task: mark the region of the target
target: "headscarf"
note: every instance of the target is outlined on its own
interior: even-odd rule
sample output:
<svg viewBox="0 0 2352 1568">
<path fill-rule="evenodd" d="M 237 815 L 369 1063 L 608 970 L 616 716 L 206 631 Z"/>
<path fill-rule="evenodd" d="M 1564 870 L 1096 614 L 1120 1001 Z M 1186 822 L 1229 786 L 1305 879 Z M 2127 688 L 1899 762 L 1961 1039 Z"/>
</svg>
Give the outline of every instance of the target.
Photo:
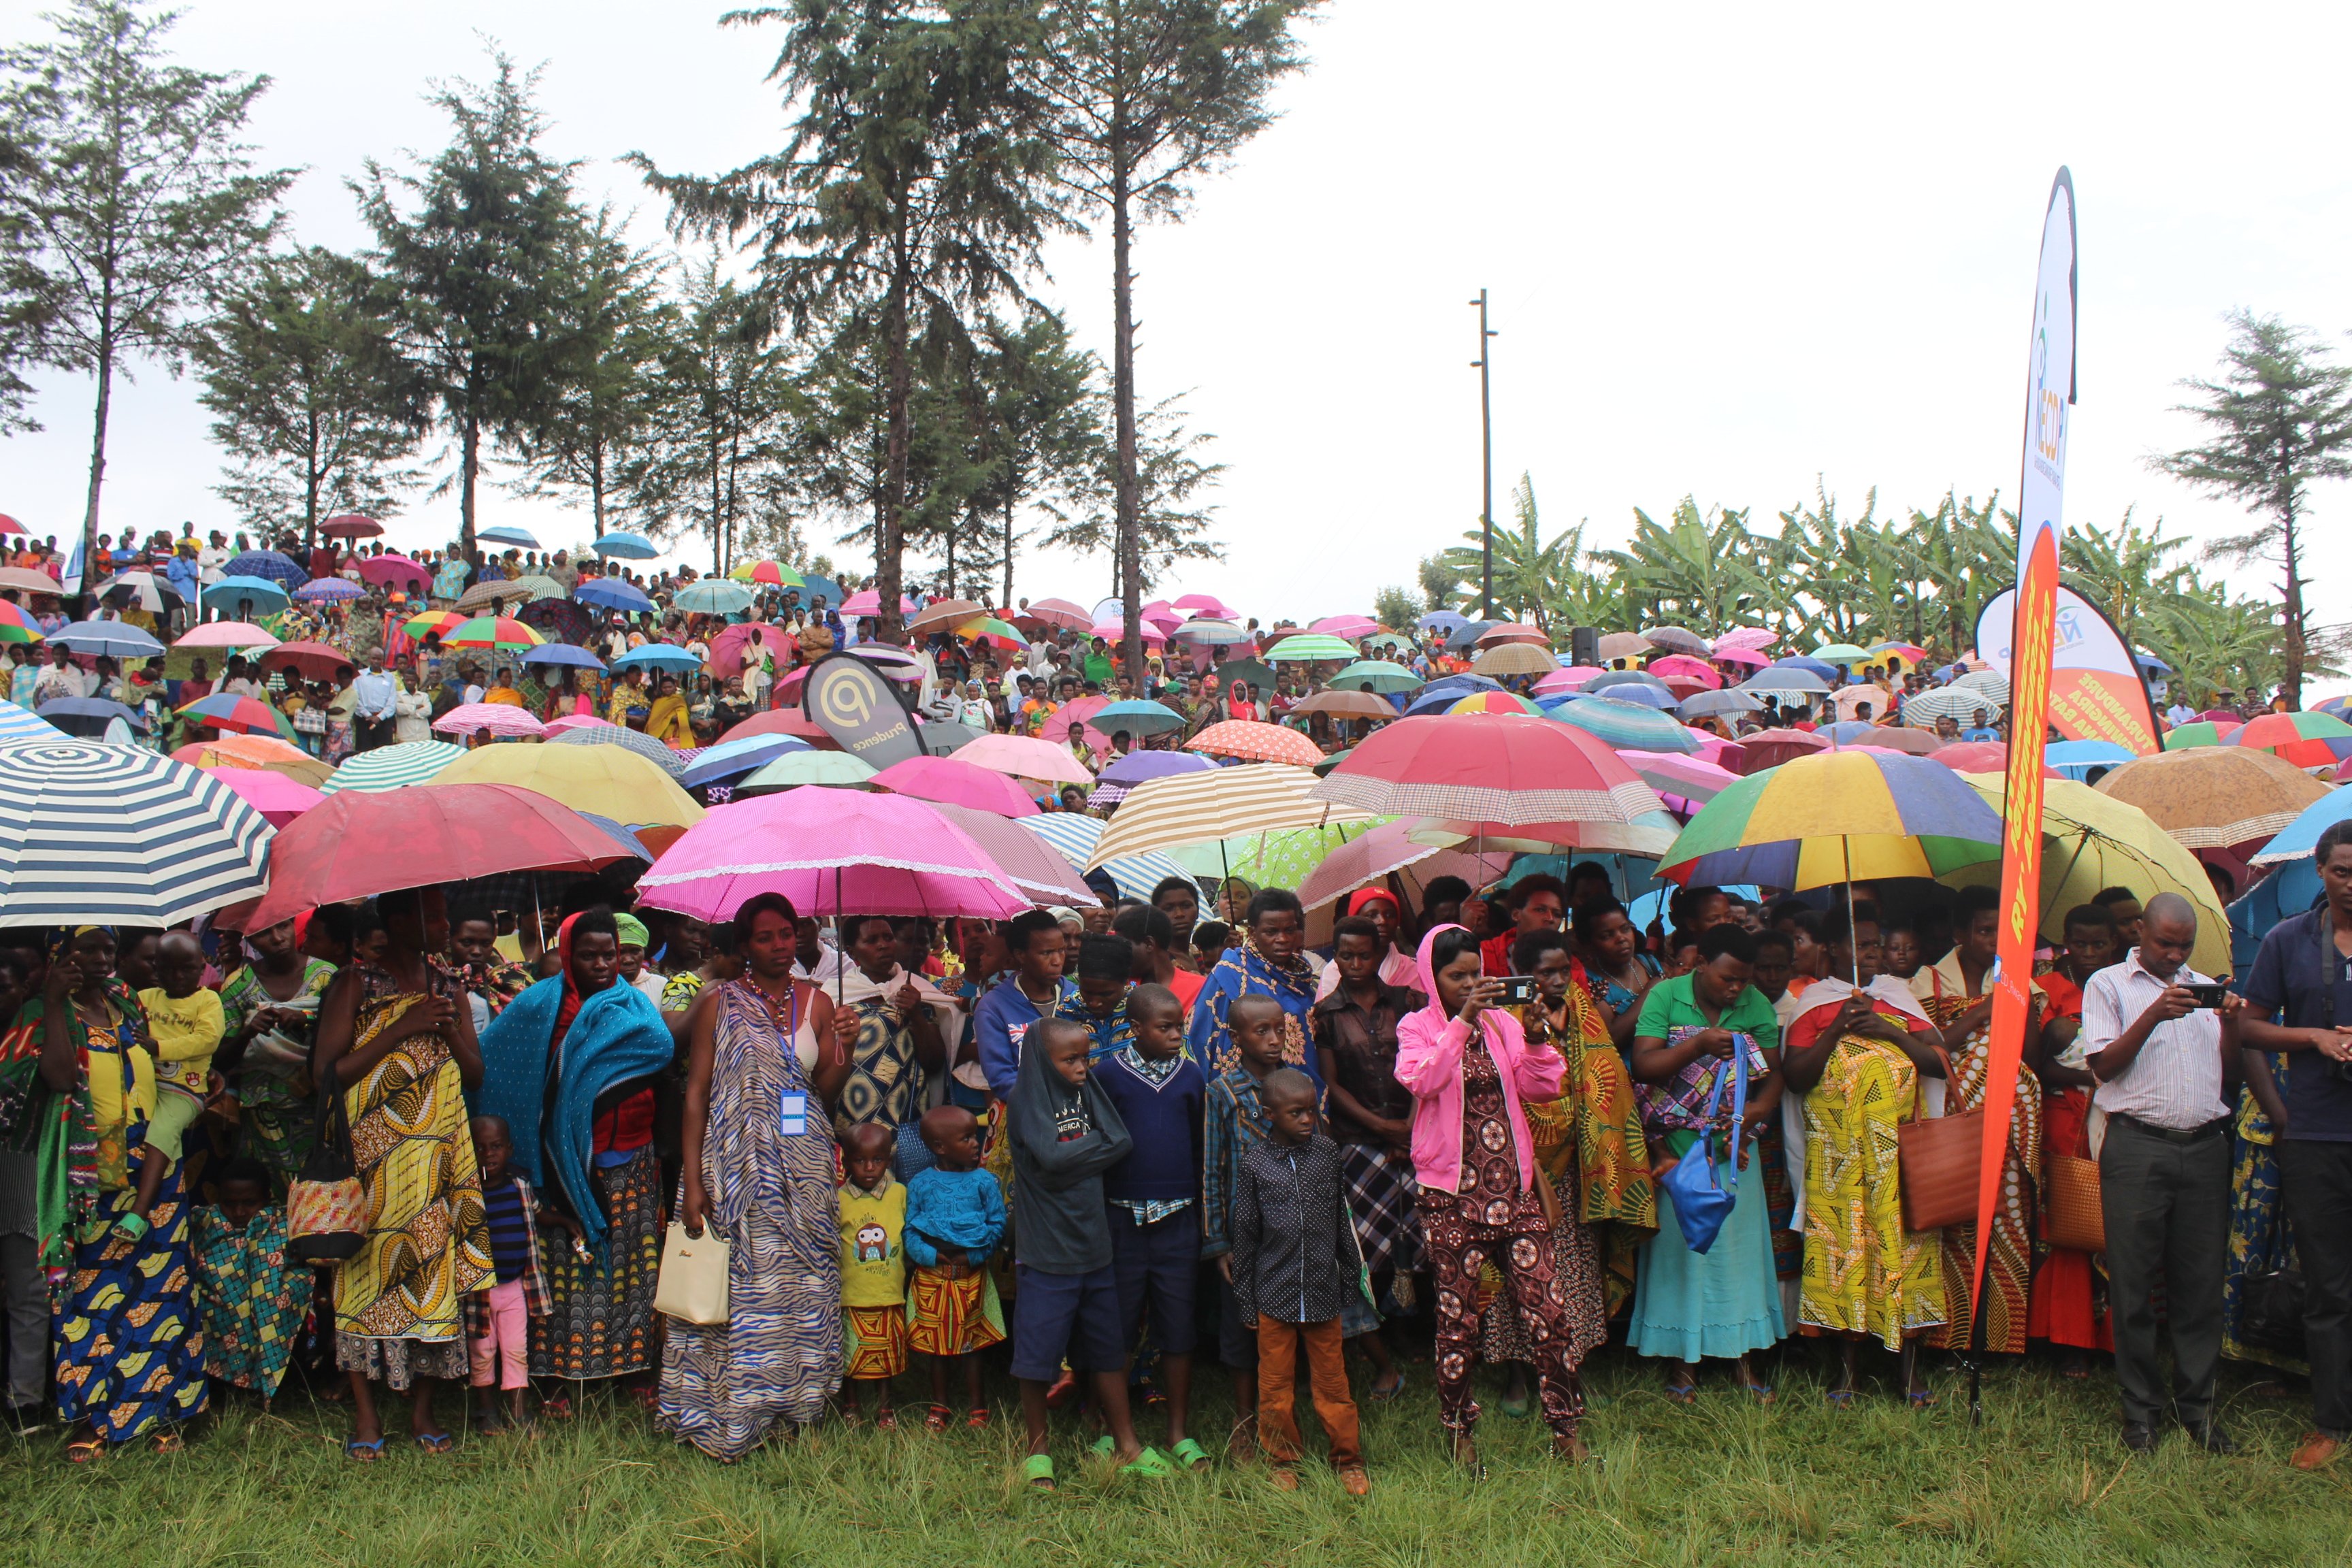
<svg viewBox="0 0 2352 1568">
<path fill-rule="evenodd" d="M 647 927 L 636 917 L 630 913 L 619 912 L 614 916 L 619 945 L 645 948 L 650 945 L 650 934 Z"/>
</svg>

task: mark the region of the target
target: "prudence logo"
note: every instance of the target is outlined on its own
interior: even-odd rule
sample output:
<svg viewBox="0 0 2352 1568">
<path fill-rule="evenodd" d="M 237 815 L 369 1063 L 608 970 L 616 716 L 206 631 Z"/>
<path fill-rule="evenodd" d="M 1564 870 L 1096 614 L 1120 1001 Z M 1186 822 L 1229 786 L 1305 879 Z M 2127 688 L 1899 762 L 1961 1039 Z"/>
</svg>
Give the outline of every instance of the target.
<svg viewBox="0 0 2352 1568">
<path fill-rule="evenodd" d="M 806 683 L 804 700 L 809 716 L 848 752 L 879 769 L 923 753 L 923 748 L 901 703 L 870 662 L 843 651 L 818 660 Z"/>
</svg>

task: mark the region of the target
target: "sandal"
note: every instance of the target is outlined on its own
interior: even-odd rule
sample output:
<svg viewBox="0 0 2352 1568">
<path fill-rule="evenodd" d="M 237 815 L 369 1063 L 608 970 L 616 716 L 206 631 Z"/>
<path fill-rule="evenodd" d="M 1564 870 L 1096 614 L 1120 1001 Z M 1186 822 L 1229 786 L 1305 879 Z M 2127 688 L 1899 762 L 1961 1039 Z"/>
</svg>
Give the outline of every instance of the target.
<svg viewBox="0 0 2352 1568">
<path fill-rule="evenodd" d="M 184 1451 L 186 1446 L 184 1436 L 176 1430 L 165 1430 L 156 1434 L 151 1442 L 154 1452 L 160 1455 L 176 1454 Z"/>
<path fill-rule="evenodd" d="M 991 1413 L 986 1406 L 975 1406 L 969 1413 L 964 1423 L 967 1430 L 977 1431 L 985 1430 L 991 1423 Z"/>
<path fill-rule="evenodd" d="M 1497 1400 L 1497 1408 L 1502 1415 L 1511 1419 L 1525 1419 L 1530 1415 L 1531 1405 L 1528 1397 L 1524 1393 L 1514 1395 L 1507 1394 Z"/>
<path fill-rule="evenodd" d="M 1695 1383 L 1684 1383 L 1667 1385 L 1663 1392 L 1670 1403 L 1685 1405 L 1695 1405 L 1697 1402 L 1697 1390 Z"/>
<path fill-rule="evenodd" d="M 1121 1467 L 1118 1473 L 1158 1479 L 1171 1479 L 1178 1473 L 1176 1468 L 1154 1447 L 1145 1447 L 1135 1459 Z"/>
<path fill-rule="evenodd" d="M 1769 1406 L 1776 1402 L 1776 1394 L 1771 1384 L 1754 1383 L 1748 1383 L 1745 1384 L 1746 1390 L 1756 1401 L 1759 1406 Z"/>
<path fill-rule="evenodd" d="M 454 1440 L 449 1433 L 444 1432 L 436 1434 L 417 1433 L 412 1435 L 415 1442 L 425 1453 L 435 1455 L 446 1455 L 454 1450 Z"/>
<path fill-rule="evenodd" d="M 382 1458 L 385 1439 L 381 1436 L 370 1441 L 363 1441 L 354 1437 L 347 1438 L 344 1447 L 346 1458 L 356 1462 L 372 1463 Z"/>
<path fill-rule="evenodd" d="M 1023 1474 L 1026 1485 L 1034 1491 L 1049 1492 L 1055 1490 L 1057 1486 L 1053 1461 L 1050 1455 L 1031 1455 L 1024 1462 Z"/>
<path fill-rule="evenodd" d="M 78 1465 L 89 1463 L 104 1454 L 106 1445 L 103 1439 L 94 1436 L 69 1441 L 66 1446 L 66 1456 L 70 1463 Z"/>
<path fill-rule="evenodd" d="M 1923 1389 L 1907 1393 L 1906 1396 L 1909 1405 L 1915 1410 L 1923 1410 L 1935 1406 L 1938 1402 L 1932 1390 Z"/>
<path fill-rule="evenodd" d="M 1369 1391 L 1369 1397 L 1377 1402 L 1392 1402 L 1403 1393 L 1406 1378 L 1402 1367 L 1393 1370 L 1391 1375 L 1394 1379 L 1384 1391 L 1379 1381 L 1376 1377 Z"/>
<path fill-rule="evenodd" d="M 944 1434 L 949 1428 L 952 1416 L 950 1408 L 945 1405 L 934 1404 L 928 1406 L 924 1423 L 926 1430 L 934 1435 Z"/>
<path fill-rule="evenodd" d="M 1829 1388 L 1824 1391 L 1825 1402 L 1833 1408 L 1843 1409 L 1851 1406 L 1857 1392 L 1853 1388 L 1847 1386 Z"/>
<path fill-rule="evenodd" d="M 1171 1453 L 1171 1458 L 1185 1469 L 1198 1471 L 1209 1468 L 1213 1462 L 1211 1455 L 1194 1439 L 1189 1436 L 1173 1444 Z"/>
<path fill-rule="evenodd" d="M 895 1431 L 897 1427 L 895 1408 L 883 1408 L 877 1413 L 874 1424 L 877 1431 Z"/>
<path fill-rule="evenodd" d="M 543 1419 L 562 1421 L 572 1419 L 574 1414 L 572 1397 L 568 1394 L 554 1394 L 541 1400 L 540 1414 Z"/>
<path fill-rule="evenodd" d="M 1274 1489 L 1286 1492 L 1296 1492 L 1299 1487 L 1299 1479 L 1295 1466 L 1287 1463 L 1278 1463 L 1271 1468 L 1269 1479 Z"/>
</svg>

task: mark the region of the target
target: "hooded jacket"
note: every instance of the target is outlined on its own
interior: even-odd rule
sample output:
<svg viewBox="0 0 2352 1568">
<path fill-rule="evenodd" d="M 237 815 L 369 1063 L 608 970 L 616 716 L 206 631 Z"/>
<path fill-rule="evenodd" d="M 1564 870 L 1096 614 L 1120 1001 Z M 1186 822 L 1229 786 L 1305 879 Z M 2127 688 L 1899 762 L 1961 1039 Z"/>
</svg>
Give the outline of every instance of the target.
<svg viewBox="0 0 2352 1568">
<path fill-rule="evenodd" d="M 1447 1193 L 1459 1193 L 1464 1126 L 1463 1057 L 1471 1040 L 1470 1026 L 1446 1015 L 1437 987 L 1432 953 L 1438 933 L 1459 926 L 1438 926 L 1425 935 L 1416 956 L 1419 980 L 1429 1005 L 1399 1021 L 1396 1078 L 1415 1098 L 1410 1151 L 1422 1186 Z M 1489 1006 L 1478 1015 L 1485 1044 L 1496 1067 L 1512 1130 L 1522 1189 L 1535 1179 L 1533 1143 L 1523 1105 L 1527 1099 L 1548 1100 L 1559 1096 L 1567 1069 L 1563 1058 L 1550 1046 L 1529 1047 L 1517 1019 L 1500 1008 Z"/>
<path fill-rule="evenodd" d="M 1112 1251 L 1103 1186 L 1103 1174 L 1132 1152 L 1132 1140 L 1111 1100 L 1091 1074 L 1074 1089 L 1053 1067 L 1048 1051 L 1039 1048 L 1021 1052 L 1016 1081 L 1006 1107 L 1014 1177 L 1012 1205 L 1015 1262 L 1050 1275 L 1082 1275 L 1110 1267 Z"/>
</svg>

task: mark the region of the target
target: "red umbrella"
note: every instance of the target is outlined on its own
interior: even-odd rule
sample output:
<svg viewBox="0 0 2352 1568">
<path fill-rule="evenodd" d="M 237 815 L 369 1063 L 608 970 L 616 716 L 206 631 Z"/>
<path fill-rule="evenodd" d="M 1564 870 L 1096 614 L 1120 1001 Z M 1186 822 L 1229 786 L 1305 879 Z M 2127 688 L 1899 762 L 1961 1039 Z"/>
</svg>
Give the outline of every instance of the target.
<svg viewBox="0 0 2352 1568">
<path fill-rule="evenodd" d="M 1382 815 L 1430 816 L 1507 824 L 1573 821 L 1623 823 L 1664 807 L 1655 792 L 1597 737 L 1575 727 L 1524 714 L 1466 713 L 1407 717 L 1371 733 L 1308 793 Z"/>
<path fill-rule="evenodd" d="M 1928 754 L 1936 761 L 1964 773 L 1984 773 L 2005 774 L 2007 767 L 2007 748 L 2002 742 L 1976 742 L 1948 743 Z M 2043 773 L 2046 778 L 2062 778 L 2065 776 L 2044 763 Z"/>
<path fill-rule="evenodd" d="M 290 668 L 307 679 L 331 679 L 339 669 L 356 669 L 352 656 L 342 650 L 315 642 L 299 641 L 280 645 L 264 655 L 260 662 L 264 670 Z"/>
<path fill-rule="evenodd" d="M 332 538 L 365 538 L 381 536 L 384 531 L 381 523 L 362 514 L 351 513 L 329 518 L 319 525 L 319 532 Z"/>
<path fill-rule="evenodd" d="M 394 553 L 363 558 L 359 566 L 361 575 L 365 581 L 383 586 L 421 592 L 429 587 L 433 574 L 420 563 L 407 557 Z"/>
<path fill-rule="evenodd" d="M 1743 738 L 1737 745 L 1740 756 L 1736 763 L 1727 758 L 1722 763 L 1747 777 L 1801 756 L 1832 748 L 1828 739 L 1809 731 L 1789 729 L 1759 731 Z"/>
<path fill-rule="evenodd" d="M 807 718 L 802 710 L 796 707 L 764 710 L 732 727 L 720 737 L 721 742 L 754 736 L 778 734 L 793 736 L 807 741 L 821 749 L 841 749 L 831 735 Z"/>
<path fill-rule="evenodd" d="M 0 534 L 17 533 L 25 533 L 28 531 L 21 522 L 10 516 L 0 514 Z"/>
<path fill-rule="evenodd" d="M 938 804 L 948 804 L 1011 817 L 1038 815 L 1038 806 L 1010 776 L 943 756 L 923 756 L 903 760 L 877 773 L 869 782 L 876 786 Z"/>
<path fill-rule="evenodd" d="M 247 930 L 264 930 L 309 910 L 383 893 L 526 869 L 588 871 L 626 858 L 623 847 L 599 826 L 550 797 L 508 784 L 460 784 L 377 792 L 340 791 L 278 833 L 271 846 L 270 889 L 245 921 Z"/>
</svg>

